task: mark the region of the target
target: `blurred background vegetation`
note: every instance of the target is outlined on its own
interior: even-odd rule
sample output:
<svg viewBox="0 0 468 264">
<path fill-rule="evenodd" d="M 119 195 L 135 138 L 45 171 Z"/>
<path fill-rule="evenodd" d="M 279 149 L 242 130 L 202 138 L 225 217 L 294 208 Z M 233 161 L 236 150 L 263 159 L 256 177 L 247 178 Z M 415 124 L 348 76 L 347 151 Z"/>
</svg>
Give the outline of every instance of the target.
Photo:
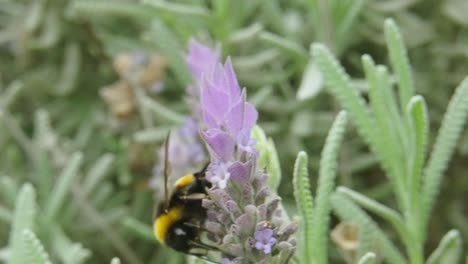
<svg viewBox="0 0 468 264">
<path fill-rule="evenodd" d="M 157 157 L 156 152 L 169 128 L 179 124 L 189 112 L 184 89 L 191 82 L 183 58 L 189 38 L 195 38 L 212 46 L 220 45 L 224 56 L 231 56 L 241 84 L 247 88 L 248 96 L 260 112 L 260 124 L 275 141 L 284 174 L 280 194 L 293 213 L 291 176 L 297 151 L 306 150 L 310 157 L 311 171 L 316 173 L 325 136 L 339 107 L 332 97 L 322 90 L 320 74 L 309 58 L 309 45 L 314 42 L 324 42 L 340 59 L 353 78 L 356 88 L 366 93 L 359 56 L 367 52 L 379 63 L 388 63 L 384 45 L 383 20 L 392 16 L 402 30 L 413 68 L 417 93 L 424 95 L 429 107 L 432 131 L 438 127 L 451 95 L 468 71 L 468 2 L 464 0 L 296 0 L 292 1 L 270 0 L 190 0 L 169 1 L 147 0 L 0 0 L 0 183 L 0 248 L 7 246 L 15 199 L 21 184 L 29 180 L 36 189 L 38 209 L 36 233 L 55 263 L 108 263 L 113 256 L 121 257 L 123 263 L 163 263 L 167 260 L 184 259 L 154 242 L 151 227 L 154 193 L 148 186 Z M 427 252 L 431 252 L 444 233 L 451 228 L 459 229 L 468 242 L 468 182 L 466 161 L 468 157 L 468 131 L 466 129 L 444 180 L 444 184 L 431 220 Z M 349 186 L 387 204 L 394 203 L 390 187 L 376 161 L 352 127 L 347 133 L 340 157 L 339 184 Z M 0 262 L 7 251 L 4 247 L 0 252 Z M 333 258 L 338 259 L 338 251 L 331 249 Z"/>
</svg>

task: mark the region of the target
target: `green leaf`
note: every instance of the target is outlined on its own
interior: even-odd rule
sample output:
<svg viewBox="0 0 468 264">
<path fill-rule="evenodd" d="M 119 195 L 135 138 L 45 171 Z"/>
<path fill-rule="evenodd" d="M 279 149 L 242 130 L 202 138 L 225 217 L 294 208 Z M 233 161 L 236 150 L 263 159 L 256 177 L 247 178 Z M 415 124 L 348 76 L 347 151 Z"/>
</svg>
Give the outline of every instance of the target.
<svg viewBox="0 0 468 264">
<path fill-rule="evenodd" d="M 358 131 L 361 136 L 369 145 L 372 151 L 376 154 L 393 185 L 394 185 L 398 200 L 400 204 L 404 204 L 403 200 L 405 191 L 403 182 L 396 169 L 397 167 L 391 153 L 386 147 L 386 143 L 382 136 L 377 122 L 372 116 L 363 99 L 351 85 L 350 79 L 338 62 L 328 50 L 322 44 L 312 44 L 312 55 L 315 61 L 321 70 L 327 85 L 331 92 L 338 100 L 342 106 L 352 118 L 357 127 Z"/>
<path fill-rule="evenodd" d="M 81 65 L 81 60 L 82 56 L 79 44 L 75 42 L 71 42 L 66 44 L 65 50 L 64 61 L 62 66 L 62 70 L 60 78 L 57 81 L 55 88 L 55 92 L 59 95 L 67 95 L 71 93 L 75 87 L 80 73 Z"/>
<path fill-rule="evenodd" d="M 168 1 L 158 0 L 143 0 L 143 3 L 155 8 L 160 11 L 168 12 L 178 16 L 200 17 L 205 19 L 210 17 L 211 15 L 208 9 L 203 6 L 199 5 L 195 5 L 176 3 L 172 3 Z"/>
<path fill-rule="evenodd" d="M 24 250 L 26 246 L 24 242 L 23 236 L 23 232 L 25 229 L 34 230 L 34 224 L 36 217 L 36 196 L 34 188 L 28 183 L 25 183 L 21 188 L 16 200 L 15 209 L 10 235 L 9 243 L 10 251 L 10 257 L 8 263 L 13 264 L 24 263 L 28 263 Z"/>
<path fill-rule="evenodd" d="M 72 155 L 63 171 L 59 176 L 55 185 L 53 189 L 54 190 L 49 197 L 46 208 L 45 213 L 46 219 L 51 222 L 56 216 L 62 206 L 65 202 L 71 186 L 76 178 L 79 174 L 78 172 L 81 165 L 83 159 L 83 155 L 78 152 Z"/>
<path fill-rule="evenodd" d="M 13 206 L 18 191 L 18 187 L 15 181 L 13 181 L 13 177 L 5 176 L 1 176 L 0 179 L 0 196 L 2 199 L 2 203 L 3 203 L 8 206 Z"/>
<path fill-rule="evenodd" d="M 446 169 L 449 161 L 454 151 L 459 138 L 468 116 L 468 78 L 465 78 L 456 90 L 456 91 L 450 102 L 447 110 L 445 114 L 429 160 L 424 171 L 424 179 L 422 193 L 422 207 L 423 211 L 422 219 L 422 223 L 427 224 L 429 217 L 439 191 L 443 173 Z"/>
<path fill-rule="evenodd" d="M 70 240 L 60 228 L 54 228 L 52 232 L 52 237 L 54 252 L 57 252 L 58 257 L 62 263 L 67 264 L 80 264 L 84 263 L 91 255 L 91 251 L 83 247 L 80 243 L 75 243 Z"/>
<path fill-rule="evenodd" d="M 184 122 L 186 118 L 184 115 L 178 113 L 158 102 L 157 101 L 146 96 L 145 95 L 142 99 L 143 105 L 150 110 L 161 117 L 165 118 L 177 124 L 180 124 Z"/>
<path fill-rule="evenodd" d="M 7 223 L 10 223 L 12 219 L 12 215 L 11 212 L 7 209 L 0 205 L 0 221 L 3 221 Z"/>
<path fill-rule="evenodd" d="M 334 189 L 335 183 L 338 153 L 346 127 L 347 119 L 346 113 L 343 111 L 338 114 L 331 128 L 321 155 L 319 177 L 315 204 L 313 209 L 312 222 L 312 242 L 310 250 L 315 261 L 312 263 L 323 264 L 327 263 L 327 250 L 328 232 L 330 213 L 330 203 L 329 198 Z"/>
<path fill-rule="evenodd" d="M 443 237 L 438 246 L 435 250 L 430 256 L 425 264 L 434 264 L 455 263 L 459 263 L 461 259 L 463 250 L 462 245 L 462 239 L 459 231 L 455 230 L 451 230 Z"/>
<path fill-rule="evenodd" d="M 293 176 L 294 194 L 299 215 L 300 225 L 299 223 L 298 240 L 298 255 L 303 263 L 313 263 L 313 258 L 310 251 L 313 247 L 312 240 L 312 231 L 314 224 L 312 220 L 313 216 L 313 201 L 312 194 L 310 190 L 310 187 L 308 171 L 308 155 L 302 151 L 298 153 L 295 163 Z"/>
<path fill-rule="evenodd" d="M 121 264 L 120 259 L 116 257 L 112 258 L 112 259 L 110 264 Z"/>
<path fill-rule="evenodd" d="M 174 72 L 180 84 L 185 85 L 189 84 L 191 81 L 191 77 L 183 59 L 181 50 L 185 50 L 185 47 L 181 45 L 178 38 L 172 30 L 167 27 L 164 23 L 155 17 L 152 18 L 151 25 L 151 30 L 146 37 L 150 41 L 161 50 L 161 53 L 165 55 L 166 58 L 168 58 L 170 67 Z"/>
<path fill-rule="evenodd" d="M 374 238 L 381 248 L 383 257 L 386 261 L 386 263 L 396 264 L 407 263 L 404 257 L 403 257 L 395 246 L 382 231 L 370 217 L 357 206 L 342 194 L 335 192 L 331 197 L 331 203 L 334 210 L 342 220 L 352 222 L 358 224 L 361 228 L 365 226 L 367 228 L 371 229 L 373 234 Z"/>
<path fill-rule="evenodd" d="M 407 112 L 410 119 L 411 128 L 412 128 L 414 137 L 413 141 L 415 146 L 412 154 L 413 158 L 412 179 L 412 192 L 419 192 L 420 188 L 422 171 L 423 169 L 427 147 L 428 138 L 429 130 L 429 120 L 427 107 L 425 101 L 423 97 L 418 95 L 411 98 L 410 103 L 409 101 Z"/>
<path fill-rule="evenodd" d="M 260 153 L 258 161 L 258 167 L 265 168 L 269 176 L 268 179 L 268 186 L 272 191 L 277 192 L 278 187 L 281 181 L 281 169 L 277 152 L 274 143 L 271 139 L 266 137 L 265 133 L 261 127 L 255 126 L 252 132 L 252 136 L 256 139 L 257 143 L 257 147 Z"/>
<path fill-rule="evenodd" d="M 128 216 L 122 222 L 123 226 L 125 227 L 131 232 L 137 236 L 148 241 L 153 242 L 154 242 L 155 239 L 153 235 L 153 231 L 151 227 L 135 218 Z"/>
<path fill-rule="evenodd" d="M 22 234 L 23 244 L 24 246 L 22 254 L 24 254 L 27 259 L 25 263 L 44 264 L 51 264 L 49 257 L 43 246 L 40 241 L 32 231 L 28 229 L 24 229 Z"/>
<path fill-rule="evenodd" d="M 406 243 L 411 243 L 411 242 L 408 236 L 409 232 L 406 227 L 403 219 L 399 213 L 388 207 L 382 204 L 348 188 L 342 186 L 337 188 L 337 192 L 344 195 L 354 202 L 389 222 L 392 226 L 398 233 Z"/>
<path fill-rule="evenodd" d="M 398 81 L 399 87 L 398 91 L 399 91 L 400 102 L 401 108 L 401 112 L 405 112 L 405 108 L 414 93 L 414 87 L 410 64 L 408 58 L 406 49 L 403 42 L 402 37 L 399 31 L 398 27 L 392 19 L 387 19 L 385 22 L 385 35 L 391 63 L 393 69 L 396 74 Z"/>
<path fill-rule="evenodd" d="M 370 252 L 367 253 L 359 259 L 358 264 L 374 264 L 376 261 L 376 255 L 374 253 Z"/>
<path fill-rule="evenodd" d="M 314 97 L 322 90 L 323 86 L 323 80 L 322 75 L 317 66 L 311 60 L 306 67 L 302 76 L 301 84 L 297 91 L 296 98 L 301 101 L 309 99 Z"/>
<path fill-rule="evenodd" d="M 96 161 L 87 174 L 82 184 L 83 190 L 85 195 L 89 195 L 98 186 L 100 182 L 104 180 L 108 173 L 114 160 L 114 156 L 108 153 L 103 155 Z"/>
<path fill-rule="evenodd" d="M 271 44 L 272 45 L 282 50 L 287 54 L 288 54 L 298 60 L 302 63 L 305 63 L 307 58 L 307 51 L 300 45 L 290 40 L 284 38 L 275 34 L 268 32 L 263 32 L 259 34 L 259 39 Z"/>
</svg>

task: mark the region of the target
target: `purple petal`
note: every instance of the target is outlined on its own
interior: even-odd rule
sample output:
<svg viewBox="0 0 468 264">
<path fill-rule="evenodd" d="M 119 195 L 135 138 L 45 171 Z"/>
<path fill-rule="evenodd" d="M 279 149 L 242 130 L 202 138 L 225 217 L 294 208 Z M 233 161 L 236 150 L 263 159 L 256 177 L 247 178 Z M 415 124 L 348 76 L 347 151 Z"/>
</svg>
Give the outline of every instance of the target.
<svg viewBox="0 0 468 264">
<path fill-rule="evenodd" d="M 224 119 L 230 109 L 229 100 L 229 96 L 226 91 L 217 87 L 212 83 L 208 80 L 204 79 L 201 92 L 201 103 L 203 107 L 203 110 L 211 114 L 215 119 L 218 123 Z"/>
<path fill-rule="evenodd" d="M 269 244 L 265 244 L 264 246 L 264 250 L 263 250 L 265 254 L 267 254 L 271 253 L 271 245 Z"/>
<path fill-rule="evenodd" d="M 244 110 L 244 119 L 243 128 L 247 128 L 250 129 L 254 127 L 257 121 L 258 115 L 258 113 L 253 105 L 249 103 L 245 103 Z"/>
<path fill-rule="evenodd" d="M 259 250 L 262 250 L 264 248 L 264 244 L 260 242 L 256 242 L 255 244 L 255 248 Z"/>
<path fill-rule="evenodd" d="M 245 112 L 245 102 L 241 101 L 239 101 L 233 106 L 232 107 L 229 112 L 226 116 L 226 126 L 230 133 L 236 138 L 243 127 Z"/>
<path fill-rule="evenodd" d="M 237 78 L 232 65 L 231 60 L 228 56 L 228 58 L 226 61 L 224 66 L 226 78 L 228 83 L 229 89 L 229 93 L 231 96 L 231 98 L 234 98 L 240 95 L 241 92 L 240 87 L 238 83 Z"/>
<path fill-rule="evenodd" d="M 210 77 L 213 73 L 213 70 L 217 63 L 219 63 L 220 59 L 219 49 L 212 49 L 192 39 L 189 43 L 189 51 L 186 57 L 186 62 L 189 68 L 192 75 L 192 78 L 196 81 L 200 80 L 201 76 L 204 74 Z"/>
<path fill-rule="evenodd" d="M 248 163 L 234 162 L 228 169 L 231 175 L 231 179 L 234 181 L 243 185 L 249 182 L 250 178 L 251 163 Z"/>
<path fill-rule="evenodd" d="M 202 135 L 208 145 L 210 149 L 216 156 L 216 158 L 224 162 L 229 161 L 232 157 L 234 153 L 235 146 L 235 142 L 228 134 L 224 132 L 219 130 L 212 129 L 202 133 Z"/>
</svg>

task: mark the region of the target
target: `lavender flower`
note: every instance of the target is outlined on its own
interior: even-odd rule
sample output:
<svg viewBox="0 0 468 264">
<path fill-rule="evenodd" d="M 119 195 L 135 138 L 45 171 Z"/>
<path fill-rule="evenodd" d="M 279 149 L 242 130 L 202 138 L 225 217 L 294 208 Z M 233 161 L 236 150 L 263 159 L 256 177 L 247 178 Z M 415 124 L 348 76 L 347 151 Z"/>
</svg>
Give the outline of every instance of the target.
<svg viewBox="0 0 468 264">
<path fill-rule="evenodd" d="M 258 114 L 254 106 L 246 101 L 246 92 L 240 88 L 231 62 L 229 58 L 224 65 L 213 62 L 219 59 L 217 52 L 201 46 L 192 42 L 190 50 L 195 52 L 186 58 L 195 81 L 194 87 L 199 90 L 201 112 L 203 124 L 201 134 L 210 155 L 210 163 L 206 172 L 206 177 L 214 185 L 208 192 L 209 199 L 203 200 L 203 205 L 207 210 L 208 218 L 204 227 L 209 231 L 208 238 L 218 245 L 224 257 L 223 262 L 234 261 L 238 263 L 254 262 L 267 263 L 274 261 L 281 263 L 287 262 L 295 250 L 295 241 L 291 236 L 298 227 L 294 224 L 284 225 L 281 219 L 282 210 L 278 207 L 280 199 L 271 195 L 266 183 L 268 175 L 261 169 L 257 167 L 258 151 L 255 146 L 256 142 L 251 136 L 251 131 L 257 122 Z"/>
<path fill-rule="evenodd" d="M 276 244 L 277 240 L 273 236 L 273 230 L 267 228 L 263 230 L 256 231 L 254 235 L 256 243 L 255 244 L 255 248 L 258 250 L 262 251 L 266 254 L 270 254 L 271 252 L 271 248 Z"/>
<path fill-rule="evenodd" d="M 192 111 L 192 115 L 197 121 L 202 122 L 201 118 L 200 95 L 200 88 L 199 84 L 201 83 L 203 76 L 211 79 L 216 65 L 220 63 L 220 52 L 218 48 L 214 50 L 209 48 L 194 40 L 190 40 L 189 45 L 189 51 L 186 57 L 186 63 L 189 69 L 193 80 L 195 82 L 187 87 L 187 92 L 188 96 L 187 101 L 190 106 Z"/>
</svg>

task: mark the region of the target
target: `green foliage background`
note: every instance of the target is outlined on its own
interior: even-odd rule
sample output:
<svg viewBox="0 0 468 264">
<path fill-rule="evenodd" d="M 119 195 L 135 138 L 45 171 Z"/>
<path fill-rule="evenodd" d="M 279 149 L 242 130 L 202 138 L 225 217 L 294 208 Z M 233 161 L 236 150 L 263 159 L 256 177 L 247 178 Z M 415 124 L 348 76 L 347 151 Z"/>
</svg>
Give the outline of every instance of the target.
<svg viewBox="0 0 468 264">
<path fill-rule="evenodd" d="M 168 1 L 78 0 L 0 0 L 0 208 L 0 263 L 8 253 L 20 263 L 29 263 L 6 246 L 21 242 L 30 249 L 30 256 L 55 263 L 108 263 L 115 255 L 125 263 L 174 263 L 185 259 L 154 242 L 151 227 L 154 193 L 146 187 L 156 160 L 155 153 L 169 128 L 178 125 L 189 110 L 184 100 L 186 85 L 191 82 L 183 60 L 188 40 L 193 37 L 211 45 L 220 44 L 224 56 L 231 56 L 241 83 L 260 113 L 259 124 L 275 142 L 283 176 L 278 190 L 288 211 L 295 215 L 292 177 L 297 153 L 303 149 L 308 155 L 300 154 L 302 161 L 308 164 L 310 184 L 316 189 L 321 153 L 328 132 L 341 107 L 338 101 L 319 85 L 318 69 L 310 63 L 310 43 L 322 42 L 334 53 L 352 78 L 351 84 L 368 100 L 365 72 L 360 62 L 361 54 L 370 54 L 377 64 L 390 64 L 385 44 L 384 20 L 390 16 L 399 24 L 411 63 L 416 93 L 423 95 L 429 111 L 430 131 L 427 145 L 432 147 L 450 98 L 468 72 L 468 4 L 463 0 L 337 0 L 333 1 L 311 0 Z M 141 94 L 137 97 L 138 111 L 124 127 L 111 126 L 111 113 L 100 95 L 100 88 L 120 79 L 112 65 L 115 56 L 136 50 L 155 52 L 165 56 L 169 64 L 163 91 L 157 95 Z M 441 191 L 430 219 L 425 247 L 426 256 L 434 250 L 449 229 L 458 229 L 464 242 L 468 241 L 468 206 L 464 197 L 468 196 L 467 160 L 468 156 L 468 130 L 464 129 L 443 179 Z M 350 121 L 339 152 L 336 184 L 346 186 L 393 208 L 398 203 L 376 158 Z M 343 263 L 337 248 L 330 243 L 330 263 Z M 396 235 L 386 222 L 379 222 L 389 238 Z M 10 230 L 24 230 L 20 238 L 10 239 Z M 335 194 L 330 203 L 339 203 L 343 197 Z M 329 223 L 334 226 L 340 221 L 333 215 Z M 343 219 L 347 212 L 337 212 Z"/>
</svg>

